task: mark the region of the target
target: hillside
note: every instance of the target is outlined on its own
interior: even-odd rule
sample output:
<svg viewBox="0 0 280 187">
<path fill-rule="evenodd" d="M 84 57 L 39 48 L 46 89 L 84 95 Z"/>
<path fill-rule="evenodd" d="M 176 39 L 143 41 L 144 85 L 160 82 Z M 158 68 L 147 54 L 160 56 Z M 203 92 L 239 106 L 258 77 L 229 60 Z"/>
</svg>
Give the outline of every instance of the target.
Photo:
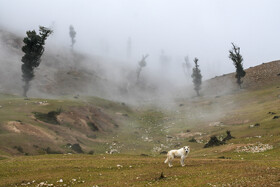
<svg viewBox="0 0 280 187">
<path fill-rule="evenodd" d="M 261 88 L 272 85 L 279 85 L 280 77 L 280 61 L 273 61 L 271 62 L 263 63 L 263 64 L 253 67 L 251 67 L 245 70 L 246 72 L 246 76 L 244 77 L 242 87 L 245 89 L 254 89 Z M 235 74 L 236 73 L 229 73 L 231 74 L 226 74 L 222 76 L 216 77 L 209 80 L 205 81 L 203 88 L 207 93 L 216 94 L 228 92 L 232 92 L 234 90 L 238 89 L 238 87 L 236 83 Z"/>
<path fill-rule="evenodd" d="M 280 61 L 269 62 L 247 69 L 242 90 L 237 87 L 233 73 L 207 80 L 203 84 L 202 97 L 197 97 L 177 95 L 177 90 L 167 86 L 173 95 L 168 97 L 161 97 L 161 89 L 155 86 L 155 82 L 147 83 L 151 77 L 145 77 L 140 84 L 129 85 L 134 81 L 131 77 L 130 71 L 120 68 L 118 72 L 123 75 L 120 81 L 114 78 L 118 75 L 105 76 L 111 72 L 103 72 L 106 68 L 99 66 L 98 58 L 91 58 L 85 55 L 68 51 L 63 49 L 59 51 L 51 50 L 46 54 L 33 82 L 29 100 L 20 96 L 21 89 L 20 58 L 19 44 L 21 40 L 17 40 L 15 35 L 0 31 L 2 51 L 0 51 L 2 68 L 0 76 L 0 186 L 16 185 L 45 186 L 49 184 L 64 185 L 101 185 L 105 186 L 146 185 L 163 185 L 182 184 L 196 186 L 226 186 L 279 185 L 280 162 L 279 158 L 280 150 Z M 167 150 L 181 148 L 184 145 L 189 145 L 191 149 L 186 168 L 179 167 L 178 160 L 174 164 L 174 170 L 170 170 L 163 162 Z M 220 140 L 226 137 L 226 131 L 230 131 L 234 138 L 220 146 L 204 148 L 210 137 L 215 136 Z M 92 62 L 92 69 L 85 65 Z"/>
<path fill-rule="evenodd" d="M 23 98 L 6 95 L 1 95 L 0 122 L 1 155 L 0 166 L 0 186 L 26 186 L 61 186 L 66 185 L 85 186 L 143 186 L 147 185 L 160 186 L 172 185 L 199 186 L 279 186 L 280 162 L 279 158 L 280 150 L 280 98 L 280 88 L 275 86 L 269 86 L 263 89 L 245 90 L 217 97 L 204 97 L 192 99 L 178 99 L 173 110 L 147 107 L 136 108 L 127 106 L 123 103 L 116 103 L 96 98 L 89 98 L 50 100 L 35 99 L 23 100 Z M 186 159 L 186 167 L 181 167 L 178 160 L 174 160 L 174 168 L 169 168 L 163 162 L 165 158 L 165 151 L 183 146 L 188 144 L 191 148 L 190 156 Z M 47 123 L 34 118 L 34 112 L 46 113 L 52 111 L 56 111 L 62 106 L 63 110 L 57 117 L 59 124 Z M 212 135 L 217 135 L 219 139 L 224 138 L 228 129 L 235 138 L 223 145 L 209 148 L 202 148 Z M 95 155 L 81 154 L 57 154 L 60 153 L 79 153 L 79 148 L 72 149 L 74 144 L 79 144 L 83 151 Z M 45 154 L 40 156 L 21 156 L 19 155 Z M 189 142 L 194 138 L 196 142 Z M 21 157 L 12 157 L 16 155 Z"/>
</svg>

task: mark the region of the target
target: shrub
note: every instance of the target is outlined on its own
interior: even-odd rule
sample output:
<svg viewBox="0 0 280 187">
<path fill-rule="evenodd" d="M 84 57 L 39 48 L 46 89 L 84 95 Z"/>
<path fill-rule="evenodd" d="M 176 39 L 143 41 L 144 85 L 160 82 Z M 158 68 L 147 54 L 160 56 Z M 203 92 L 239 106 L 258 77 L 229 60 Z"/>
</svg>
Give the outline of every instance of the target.
<svg viewBox="0 0 280 187">
<path fill-rule="evenodd" d="M 212 147 L 215 146 L 219 146 L 225 144 L 225 142 L 223 141 L 217 140 L 219 139 L 215 136 L 211 136 L 211 137 L 208 143 L 206 144 L 205 144 L 204 148 Z"/>
<path fill-rule="evenodd" d="M 54 124 L 59 124 L 59 122 L 57 120 L 57 116 L 62 112 L 62 108 L 59 108 L 55 111 L 51 111 L 46 114 L 44 113 L 37 112 L 33 112 L 33 113 L 35 116 L 35 118 L 44 122 Z"/>
<path fill-rule="evenodd" d="M 72 144 L 71 149 L 75 151 L 77 153 L 84 153 L 84 152 L 79 144 Z"/>
</svg>

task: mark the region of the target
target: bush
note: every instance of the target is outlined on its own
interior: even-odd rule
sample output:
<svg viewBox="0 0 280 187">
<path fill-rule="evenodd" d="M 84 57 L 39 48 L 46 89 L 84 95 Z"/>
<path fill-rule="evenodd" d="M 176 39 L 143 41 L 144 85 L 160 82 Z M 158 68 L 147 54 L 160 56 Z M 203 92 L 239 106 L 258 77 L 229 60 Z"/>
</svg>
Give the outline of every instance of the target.
<svg viewBox="0 0 280 187">
<path fill-rule="evenodd" d="M 84 153 L 84 152 L 79 144 L 72 144 L 71 149 L 75 151 L 77 153 Z"/>
<path fill-rule="evenodd" d="M 196 139 L 193 137 L 193 138 L 188 141 L 191 142 L 197 143 Z"/>
<path fill-rule="evenodd" d="M 62 152 L 57 151 L 53 150 L 49 147 L 45 148 L 47 149 L 42 149 L 48 154 L 62 154 Z"/>
<path fill-rule="evenodd" d="M 222 141 L 225 142 L 231 139 L 236 138 L 232 136 L 230 131 L 226 131 L 227 135 Z"/>
<path fill-rule="evenodd" d="M 51 111 L 46 114 L 44 113 L 37 112 L 33 112 L 33 113 L 35 116 L 35 118 L 41 121 L 48 123 L 55 124 L 59 124 L 59 122 L 57 120 L 57 116 L 62 112 L 62 108 L 59 108 L 55 111 Z"/>
<path fill-rule="evenodd" d="M 99 129 L 93 122 L 89 122 L 87 123 L 89 127 L 90 127 L 92 131 L 99 131 Z"/>
<path fill-rule="evenodd" d="M 14 146 L 14 150 L 15 149 L 21 153 L 24 153 L 23 148 L 20 146 Z"/>
<path fill-rule="evenodd" d="M 87 153 L 93 155 L 94 153 L 94 151 L 92 150 Z"/>
<path fill-rule="evenodd" d="M 217 140 L 219 139 L 215 136 L 211 136 L 211 137 L 208 143 L 206 144 L 205 144 L 204 148 L 212 147 L 215 146 L 219 146 L 225 144 L 225 142 L 223 141 Z"/>
</svg>

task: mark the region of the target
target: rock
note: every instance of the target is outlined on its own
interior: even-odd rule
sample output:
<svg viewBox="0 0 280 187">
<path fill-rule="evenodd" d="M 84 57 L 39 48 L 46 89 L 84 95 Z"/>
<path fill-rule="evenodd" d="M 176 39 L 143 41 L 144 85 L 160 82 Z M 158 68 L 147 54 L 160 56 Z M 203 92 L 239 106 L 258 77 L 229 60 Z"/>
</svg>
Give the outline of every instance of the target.
<svg viewBox="0 0 280 187">
<path fill-rule="evenodd" d="M 63 179 L 61 179 L 56 182 L 58 182 L 62 183 L 63 181 Z"/>
<path fill-rule="evenodd" d="M 118 164 L 117 165 L 117 166 L 119 169 L 123 167 L 122 165 Z"/>
<path fill-rule="evenodd" d="M 277 113 L 273 112 L 268 112 L 268 114 L 275 115 Z"/>
</svg>

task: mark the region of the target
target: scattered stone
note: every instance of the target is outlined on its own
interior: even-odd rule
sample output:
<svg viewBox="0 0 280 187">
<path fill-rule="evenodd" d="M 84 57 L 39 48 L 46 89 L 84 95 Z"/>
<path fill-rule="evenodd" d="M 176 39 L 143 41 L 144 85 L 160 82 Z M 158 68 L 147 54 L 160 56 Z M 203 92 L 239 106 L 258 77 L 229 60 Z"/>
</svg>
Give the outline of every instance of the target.
<svg viewBox="0 0 280 187">
<path fill-rule="evenodd" d="M 117 149 L 111 149 L 109 152 L 109 154 L 119 153 Z"/>
<path fill-rule="evenodd" d="M 185 105 L 183 104 L 178 105 L 181 107 Z"/>
<path fill-rule="evenodd" d="M 119 164 L 117 164 L 118 169 L 122 168 L 123 166 Z"/>
<path fill-rule="evenodd" d="M 63 181 L 63 179 L 61 179 L 56 182 L 58 182 L 62 183 Z"/>
<path fill-rule="evenodd" d="M 268 114 L 275 115 L 277 113 L 273 112 L 268 112 Z"/>
<path fill-rule="evenodd" d="M 257 123 L 253 126 L 257 127 L 260 126 L 260 125 L 261 124 Z"/>
<path fill-rule="evenodd" d="M 191 132 L 191 130 L 187 129 L 186 132 Z"/>
<path fill-rule="evenodd" d="M 280 116 L 274 116 L 273 119 L 278 119 Z"/>
<path fill-rule="evenodd" d="M 245 146 L 237 147 L 237 149 L 235 151 L 239 153 L 240 152 L 255 153 L 263 152 L 269 150 L 273 149 L 273 146 L 268 144 L 265 144 L 259 143 L 257 144 L 249 144 Z"/>
</svg>

